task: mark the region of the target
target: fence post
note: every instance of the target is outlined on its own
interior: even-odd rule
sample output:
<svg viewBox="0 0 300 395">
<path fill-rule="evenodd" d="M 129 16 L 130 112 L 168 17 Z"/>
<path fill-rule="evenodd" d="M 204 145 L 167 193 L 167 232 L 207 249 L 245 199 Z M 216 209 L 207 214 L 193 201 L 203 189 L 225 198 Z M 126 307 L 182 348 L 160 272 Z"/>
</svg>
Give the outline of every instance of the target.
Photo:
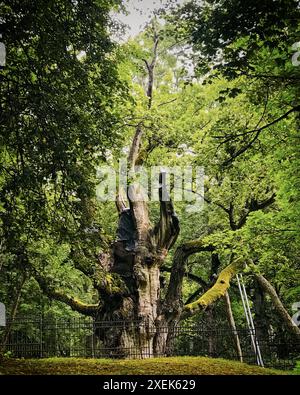
<svg viewBox="0 0 300 395">
<path fill-rule="evenodd" d="M 95 319 L 93 316 L 92 321 L 92 358 L 95 358 Z"/>
<path fill-rule="evenodd" d="M 40 319 L 40 358 L 43 358 L 43 317 L 41 314 Z"/>
<path fill-rule="evenodd" d="M 58 352 L 57 339 L 57 318 L 55 318 L 55 349 L 54 353 L 55 355 L 53 356 L 57 357 L 58 356 Z"/>
</svg>

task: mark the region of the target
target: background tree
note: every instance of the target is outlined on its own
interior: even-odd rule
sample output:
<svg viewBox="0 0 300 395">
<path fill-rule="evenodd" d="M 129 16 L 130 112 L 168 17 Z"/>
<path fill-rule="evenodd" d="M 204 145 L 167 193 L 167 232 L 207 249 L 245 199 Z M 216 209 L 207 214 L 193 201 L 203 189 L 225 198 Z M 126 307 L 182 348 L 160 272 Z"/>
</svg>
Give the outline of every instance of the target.
<svg viewBox="0 0 300 395">
<path fill-rule="evenodd" d="M 1 127 L 0 170 L 1 277 L 8 280 L 9 286 L 18 290 L 14 296 L 8 291 L 3 300 L 9 305 L 12 296 L 12 316 L 18 303 L 22 286 L 31 278 L 40 248 L 50 242 L 47 259 L 51 260 L 52 246 L 67 243 L 70 249 L 80 255 L 82 249 L 95 257 L 95 241 L 98 250 L 101 230 L 92 214 L 95 197 L 95 184 L 96 167 L 105 160 L 105 150 L 118 142 L 119 134 L 116 126 L 118 119 L 117 103 L 121 103 L 125 88 L 120 82 L 116 65 L 118 53 L 108 33 L 108 27 L 113 32 L 114 26 L 109 16 L 112 9 L 116 9 L 118 2 L 114 1 L 36 1 L 12 1 L 0 3 L 0 28 L 7 50 L 6 66 L 0 71 L 0 123 Z M 93 227 L 95 233 L 85 231 Z M 39 260 L 40 265 L 46 265 Z"/>
</svg>

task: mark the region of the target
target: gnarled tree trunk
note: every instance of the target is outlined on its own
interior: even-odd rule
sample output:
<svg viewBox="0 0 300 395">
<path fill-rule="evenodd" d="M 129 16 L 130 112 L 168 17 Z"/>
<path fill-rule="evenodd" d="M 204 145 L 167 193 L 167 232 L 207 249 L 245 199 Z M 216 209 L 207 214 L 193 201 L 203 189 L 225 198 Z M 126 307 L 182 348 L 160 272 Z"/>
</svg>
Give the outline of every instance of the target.
<svg viewBox="0 0 300 395">
<path fill-rule="evenodd" d="M 163 353 L 164 346 L 166 342 L 165 321 L 163 326 L 158 325 L 158 318 L 160 307 L 160 269 L 168 251 L 175 241 L 179 233 L 179 225 L 171 200 L 163 201 L 162 197 L 165 193 L 164 176 L 160 176 L 160 196 L 161 214 L 159 223 L 155 227 L 151 226 L 148 216 L 148 209 L 144 201 L 132 201 L 132 198 L 139 193 L 138 187 L 133 186 L 130 192 L 130 206 L 129 210 L 119 199 L 117 204 L 120 214 L 120 228 L 122 224 L 122 219 L 124 215 L 129 218 L 128 227 L 134 236 L 126 235 L 120 238 L 113 244 L 108 273 L 119 276 L 123 284 L 123 295 L 112 295 L 99 311 L 98 317 L 102 320 L 118 320 L 127 322 L 119 334 L 102 333 L 102 339 L 107 347 L 117 348 L 117 353 L 126 356 L 132 356 L 144 358 L 155 355 L 159 347 L 159 354 Z M 121 235 L 127 233 L 122 231 Z M 110 344 L 113 340 L 114 344 Z"/>
</svg>

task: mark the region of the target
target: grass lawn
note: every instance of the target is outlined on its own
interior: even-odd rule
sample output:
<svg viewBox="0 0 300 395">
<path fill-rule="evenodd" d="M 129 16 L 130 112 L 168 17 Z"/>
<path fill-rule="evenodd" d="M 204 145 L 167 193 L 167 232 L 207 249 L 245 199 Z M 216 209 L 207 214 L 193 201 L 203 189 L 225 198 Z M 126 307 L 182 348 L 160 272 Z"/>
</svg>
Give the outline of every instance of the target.
<svg viewBox="0 0 300 395">
<path fill-rule="evenodd" d="M 143 374 L 160 375 L 217 375 L 274 375 L 291 374 L 293 373 L 278 370 L 266 369 L 229 360 L 200 357 L 173 357 L 169 358 L 158 358 L 143 360 L 120 360 L 98 359 L 57 358 L 39 360 L 35 359 L 26 360 L 22 359 L 6 359 L 0 362 L 0 374 L 9 375 L 92 375 L 139 375 Z"/>
</svg>

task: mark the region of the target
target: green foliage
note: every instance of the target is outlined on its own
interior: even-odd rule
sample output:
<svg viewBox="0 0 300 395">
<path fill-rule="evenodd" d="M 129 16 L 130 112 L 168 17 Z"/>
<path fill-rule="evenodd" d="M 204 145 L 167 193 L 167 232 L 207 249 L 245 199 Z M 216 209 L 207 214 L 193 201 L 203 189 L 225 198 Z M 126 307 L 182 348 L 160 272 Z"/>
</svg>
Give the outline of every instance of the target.
<svg viewBox="0 0 300 395">
<path fill-rule="evenodd" d="M 294 371 L 296 374 L 300 374 L 300 361 L 297 361 L 296 366 L 295 365 Z"/>
<path fill-rule="evenodd" d="M 107 34 L 108 15 L 112 5 L 108 2 L 87 2 L 80 1 L 76 3 L 56 2 L 45 3 L 41 1 L 33 4 L 29 2 L 8 2 L 3 15 L 4 31 L 4 38 L 7 49 L 7 65 L 1 72 L 1 186 L 2 222 L 7 241 L 11 243 L 16 239 L 20 239 L 22 233 L 38 236 L 38 230 L 46 223 L 54 224 L 64 237 L 70 225 L 78 226 L 85 204 L 94 194 L 93 184 L 96 166 L 104 156 L 105 149 L 116 143 L 117 133 L 113 130 L 117 120 L 117 110 L 115 105 L 119 100 L 122 85 L 119 81 L 113 44 Z M 84 58 L 78 59 L 78 53 L 85 53 Z"/>
<path fill-rule="evenodd" d="M 189 36 L 189 40 L 201 54 L 198 63 L 198 67 L 202 74 L 209 72 L 212 66 L 230 78 L 235 78 L 242 73 L 255 73 L 257 66 L 261 72 L 277 75 L 277 70 L 281 71 L 284 64 L 292 75 L 296 71 L 291 67 L 290 56 L 290 46 L 299 39 L 299 9 L 297 0 L 265 0 L 261 1 L 249 0 L 242 1 L 238 0 L 223 1 L 208 0 L 200 2 L 191 1 L 178 10 L 175 17 L 183 21 L 175 30 L 180 35 Z"/>
<path fill-rule="evenodd" d="M 0 28 L 7 51 L 6 65 L 0 71 L 0 109 L 1 115 L 0 138 L 0 247 L 1 259 L 0 268 L 2 300 L 9 304 L 20 284 L 21 273 L 26 273 L 28 284 L 25 284 L 24 299 L 33 302 L 25 290 L 34 287 L 30 277 L 33 268 L 43 273 L 54 285 L 80 293 L 89 300 L 93 298 L 90 280 L 75 270 L 75 266 L 93 266 L 99 251 L 99 244 L 105 244 L 101 226 L 98 222 L 98 207 L 95 197 L 96 169 L 106 158 L 107 150 L 118 145 L 121 137 L 118 128 L 119 117 L 127 92 L 126 83 L 121 81 L 118 65 L 120 59 L 116 44 L 112 40 L 108 31 L 112 32 L 117 28 L 110 18 L 111 11 L 117 8 L 119 2 L 114 0 L 71 1 L 1 1 L 0 12 Z M 35 297 L 40 298 L 40 292 L 35 288 Z"/>
<path fill-rule="evenodd" d="M 255 261 L 256 269 L 262 272 L 271 280 L 280 296 L 289 305 L 298 300 L 299 268 L 299 170 L 299 68 L 292 65 L 291 45 L 299 40 L 299 9 L 297 1 L 218 1 L 190 2 L 177 10 L 169 19 L 171 28 L 178 37 L 186 39 L 193 47 L 194 54 L 197 58 L 196 73 L 204 79 L 202 87 L 191 86 L 195 98 L 189 103 L 199 111 L 186 114 L 194 126 L 201 112 L 209 123 L 199 132 L 194 129 L 188 136 L 188 141 L 196 142 L 191 149 L 195 152 L 194 163 L 204 164 L 207 177 L 206 190 L 207 205 L 203 217 L 204 225 L 198 219 L 197 224 L 207 242 L 213 244 L 222 257 L 222 261 L 229 262 L 232 253 L 245 259 L 250 258 Z M 274 193 L 274 201 L 264 207 L 254 202 L 265 202 Z M 202 89 L 205 100 L 199 100 L 195 89 Z"/>
</svg>

